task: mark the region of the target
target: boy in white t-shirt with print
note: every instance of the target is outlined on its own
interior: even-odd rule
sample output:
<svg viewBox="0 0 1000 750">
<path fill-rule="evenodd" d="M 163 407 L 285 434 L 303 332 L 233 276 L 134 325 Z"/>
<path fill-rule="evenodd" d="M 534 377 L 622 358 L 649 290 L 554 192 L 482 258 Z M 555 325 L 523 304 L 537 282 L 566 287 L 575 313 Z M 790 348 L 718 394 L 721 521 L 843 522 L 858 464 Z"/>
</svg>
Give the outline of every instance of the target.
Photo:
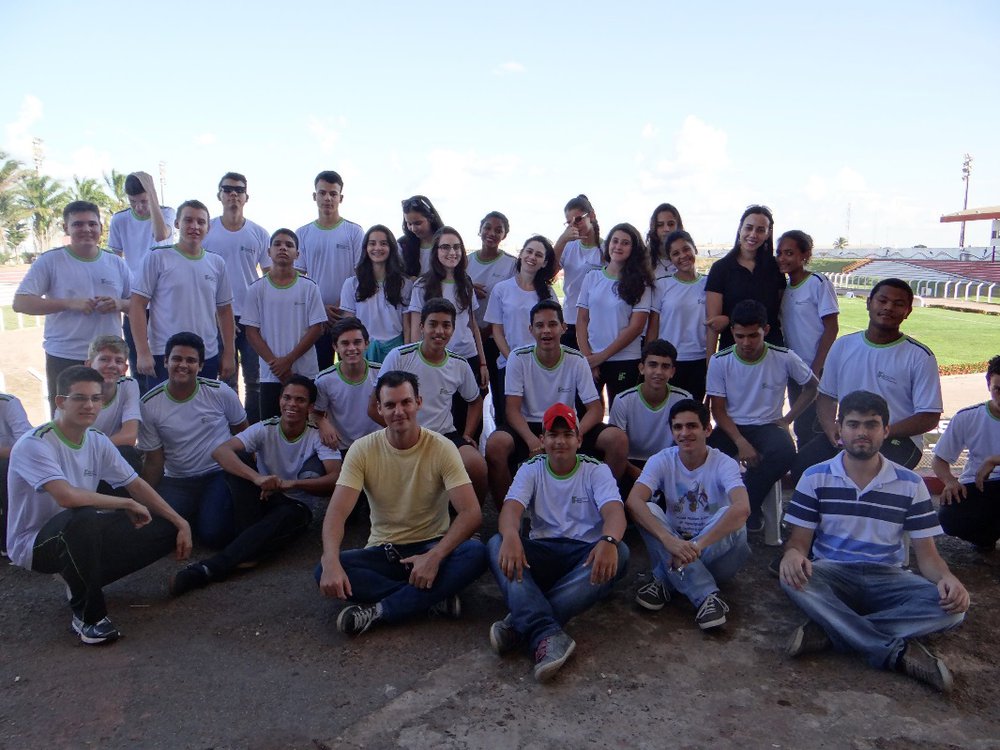
<svg viewBox="0 0 1000 750">
<path fill-rule="evenodd" d="M 500 656 L 526 644 L 534 655 L 534 677 L 541 682 L 551 680 L 575 650 L 575 641 L 563 630 L 568 621 L 610 594 L 615 583 L 625 576 L 630 550 L 621 540 L 626 528 L 624 508 L 614 479 L 606 465 L 577 452 L 582 442 L 575 412 L 572 407 L 558 401 L 545 411 L 543 418 L 545 455 L 537 455 L 521 466 L 508 492 L 498 522 L 499 533 L 488 544 L 490 566 L 511 612 L 490 627 L 490 643 Z M 531 521 L 530 537 L 521 537 L 521 521 L 526 511 Z"/>
<path fill-rule="evenodd" d="M 708 409 L 701 403 L 688 398 L 674 404 L 669 411 L 669 425 L 676 445 L 658 452 L 647 461 L 627 500 L 628 511 L 639 527 L 654 567 L 654 581 L 639 589 L 635 602 L 647 610 L 658 611 L 670 600 L 670 592 L 682 593 L 696 609 L 695 622 L 703 631 L 723 625 L 729 608 L 719 595 L 719 584 L 733 577 L 749 557 L 745 523 L 750 511 L 747 491 L 741 478 L 738 463 L 706 443 L 711 431 Z M 665 510 L 651 500 L 655 492 L 665 498 Z"/>
</svg>

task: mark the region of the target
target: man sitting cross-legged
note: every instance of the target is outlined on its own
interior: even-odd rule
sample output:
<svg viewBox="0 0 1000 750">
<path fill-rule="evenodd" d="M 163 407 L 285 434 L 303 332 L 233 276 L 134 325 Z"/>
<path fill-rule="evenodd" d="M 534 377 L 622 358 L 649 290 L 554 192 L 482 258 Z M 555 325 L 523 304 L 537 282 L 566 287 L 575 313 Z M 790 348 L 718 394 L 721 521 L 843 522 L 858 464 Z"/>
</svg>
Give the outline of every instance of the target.
<svg viewBox="0 0 1000 750">
<path fill-rule="evenodd" d="M 581 440 L 575 410 L 563 403 L 554 403 L 542 416 L 544 454 L 530 459 L 520 467 L 507 494 L 499 520 L 499 533 L 489 541 L 489 563 L 510 610 L 506 618 L 491 625 L 490 642 L 499 655 L 528 644 L 535 658 L 534 676 L 539 682 L 551 679 L 576 649 L 574 640 L 562 629 L 569 620 L 609 594 L 615 583 L 625 575 L 630 550 L 621 540 L 626 528 L 624 509 L 614 480 L 607 465 L 577 453 Z M 532 522 L 529 539 L 521 536 L 521 519 L 526 510 Z"/>
<path fill-rule="evenodd" d="M 947 667 L 915 638 L 951 628 L 961 623 L 969 604 L 969 594 L 938 553 L 933 537 L 942 532 L 922 478 L 878 453 L 890 433 L 890 412 L 884 397 L 867 391 L 854 391 L 841 399 L 838 420 L 843 450 L 833 458 L 804 471 L 784 518 L 793 527 L 779 568 L 782 588 L 810 619 L 794 632 L 787 649 L 791 657 L 829 647 L 862 653 L 871 666 L 903 672 L 942 691 L 949 691 L 953 682 Z M 909 533 L 921 575 L 903 570 L 903 533 Z M 811 545 L 815 560 L 808 559 Z"/>
<path fill-rule="evenodd" d="M 236 510 L 237 536 L 216 555 L 181 569 L 171 578 L 170 591 L 176 596 L 224 579 L 237 567 L 250 567 L 258 561 L 280 551 L 307 530 L 312 520 L 312 512 L 308 503 L 311 497 L 328 497 L 334 488 L 340 467 L 340 452 L 323 445 L 317 428 L 308 424 L 310 408 L 316 397 L 316 387 L 309 378 L 295 373 L 283 387 L 279 399 L 281 416 L 256 423 L 215 449 L 211 456 L 224 468 Z M 253 454 L 256 459 L 256 468 L 244 463 L 237 451 Z"/>
<path fill-rule="evenodd" d="M 397 622 L 432 610 L 455 618 L 462 612 L 458 593 L 486 570 L 486 548 L 481 542 L 470 538 L 481 525 L 481 510 L 455 444 L 446 437 L 420 426 L 417 416 L 422 404 L 416 375 L 401 371 L 382 371 L 375 392 L 378 414 L 388 427 L 357 439 L 346 455 L 323 525 L 323 556 L 314 574 L 324 595 L 355 602 L 343 609 L 337 619 L 338 630 L 349 635 L 360 635 L 378 622 Z M 345 524 L 363 489 L 371 509 L 371 532 L 366 548 L 341 551 Z M 457 513 L 449 525 L 448 501 Z"/>
</svg>

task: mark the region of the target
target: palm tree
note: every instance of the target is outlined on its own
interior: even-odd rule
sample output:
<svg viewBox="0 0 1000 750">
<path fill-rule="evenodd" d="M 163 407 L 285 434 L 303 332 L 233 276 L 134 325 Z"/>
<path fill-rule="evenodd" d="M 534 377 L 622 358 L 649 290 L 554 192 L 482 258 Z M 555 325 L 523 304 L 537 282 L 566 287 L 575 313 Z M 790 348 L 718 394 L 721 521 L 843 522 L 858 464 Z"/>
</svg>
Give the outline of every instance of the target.
<svg viewBox="0 0 1000 750">
<path fill-rule="evenodd" d="M 113 213 L 124 209 L 128 207 L 128 202 L 125 190 L 125 182 L 128 174 L 118 172 L 118 171 L 112 168 L 110 175 L 106 173 L 103 175 L 105 183 L 110 193 L 109 197 L 111 202 L 109 208 Z"/>
<path fill-rule="evenodd" d="M 28 229 L 27 220 L 29 213 L 18 201 L 18 187 L 27 174 L 19 161 L 12 159 L 6 152 L 0 151 L 0 255 L 4 261 L 27 237 Z"/>
<path fill-rule="evenodd" d="M 849 243 L 848 239 L 845 237 L 838 237 L 833 244 L 833 249 L 838 250 L 844 250 L 848 247 Z"/>
<path fill-rule="evenodd" d="M 93 178 L 80 178 L 74 175 L 74 184 L 69 191 L 69 198 L 74 201 L 78 200 L 91 202 L 102 208 L 110 209 L 112 205 L 112 200 L 105 191 L 99 182 Z"/>
<path fill-rule="evenodd" d="M 36 253 L 40 254 L 51 245 L 55 234 L 59 229 L 58 221 L 62 210 L 69 201 L 69 195 L 60 183 L 46 175 L 30 174 L 22 182 L 18 191 L 19 204 L 30 212 L 30 223 L 34 236 Z"/>
</svg>

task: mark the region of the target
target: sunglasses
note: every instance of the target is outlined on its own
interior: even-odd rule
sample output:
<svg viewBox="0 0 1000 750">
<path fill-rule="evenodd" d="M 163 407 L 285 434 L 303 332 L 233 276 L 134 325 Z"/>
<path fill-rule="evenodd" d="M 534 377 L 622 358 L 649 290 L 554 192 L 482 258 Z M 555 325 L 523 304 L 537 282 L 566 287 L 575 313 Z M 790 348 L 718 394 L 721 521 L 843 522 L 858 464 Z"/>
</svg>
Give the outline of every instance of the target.
<svg viewBox="0 0 1000 750">
<path fill-rule="evenodd" d="M 565 222 L 565 226 L 577 226 L 582 223 L 585 218 L 589 216 L 589 213 L 585 213 L 578 215 L 572 219 Z"/>
<path fill-rule="evenodd" d="M 422 213 L 433 214 L 434 211 L 430 203 L 427 199 L 420 197 L 416 197 L 412 198 L 406 199 L 401 202 L 403 212 L 407 212 L 416 210 Z"/>
<path fill-rule="evenodd" d="M 238 186 L 224 185 L 220 187 L 220 191 L 227 194 L 246 194 L 246 186 Z"/>
</svg>

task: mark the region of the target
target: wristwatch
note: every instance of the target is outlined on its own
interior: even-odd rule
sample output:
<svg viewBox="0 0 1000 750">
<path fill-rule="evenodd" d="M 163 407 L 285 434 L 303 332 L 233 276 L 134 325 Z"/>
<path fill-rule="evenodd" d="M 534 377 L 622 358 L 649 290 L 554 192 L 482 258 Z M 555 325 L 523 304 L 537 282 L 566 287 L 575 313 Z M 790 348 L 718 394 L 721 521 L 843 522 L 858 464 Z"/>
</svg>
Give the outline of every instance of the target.
<svg viewBox="0 0 1000 750">
<path fill-rule="evenodd" d="M 609 543 L 613 545 L 617 545 L 618 541 L 612 536 L 608 535 L 601 536 L 599 541 L 604 541 Z"/>
</svg>

